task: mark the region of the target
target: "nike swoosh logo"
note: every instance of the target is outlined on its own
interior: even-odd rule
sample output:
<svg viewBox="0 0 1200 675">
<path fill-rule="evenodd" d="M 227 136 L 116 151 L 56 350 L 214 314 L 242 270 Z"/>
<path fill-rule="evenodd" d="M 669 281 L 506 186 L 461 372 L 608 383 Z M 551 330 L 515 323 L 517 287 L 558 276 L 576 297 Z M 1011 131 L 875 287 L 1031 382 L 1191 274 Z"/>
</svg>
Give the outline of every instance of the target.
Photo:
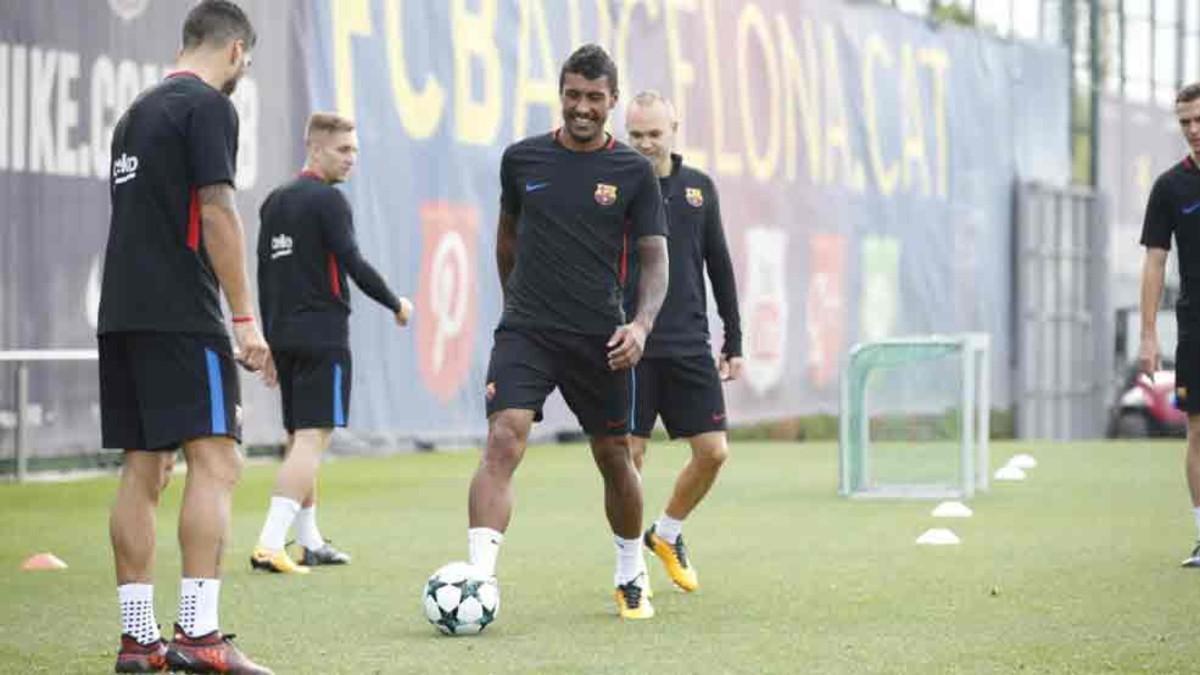
<svg viewBox="0 0 1200 675">
<path fill-rule="evenodd" d="M 1189 215 L 1196 211 L 1200 208 L 1200 200 L 1190 205 L 1183 207 L 1182 212 L 1185 215 Z"/>
<path fill-rule="evenodd" d="M 526 184 L 526 192 L 534 192 L 542 189 L 550 185 L 549 181 L 544 181 L 540 182 L 530 182 Z"/>
</svg>

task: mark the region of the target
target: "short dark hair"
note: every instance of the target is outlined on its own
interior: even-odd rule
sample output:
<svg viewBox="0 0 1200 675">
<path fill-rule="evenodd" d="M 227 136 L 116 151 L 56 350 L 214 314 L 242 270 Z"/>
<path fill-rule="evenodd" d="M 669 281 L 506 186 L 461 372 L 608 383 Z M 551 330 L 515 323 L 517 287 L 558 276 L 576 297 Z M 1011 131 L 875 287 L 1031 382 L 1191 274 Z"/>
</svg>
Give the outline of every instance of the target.
<svg viewBox="0 0 1200 675">
<path fill-rule="evenodd" d="M 182 30 L 182 43 L 185 50 L 192 49 L 206 43 L 225 45 L 232 40 L 241 38 L 249 49 L 254 47 L 257 37 L 253 27 L 247 16 L 239 6 L 228 0 L 203 0 L 189 11 Z"/>
<path fill-rule="evenodd" d="M 1196 82 L 1183 87 L 1178 93 L 1176 99 L 1176 104 L 1188 103 L 1200 99 L 1200 82 Z"/>
<path fill-rule="evenodd" d="M 581 75 L 589 80 L 596 80 L 602 77 L 607 77 L 610 93 L 614 94 L 618 93 L 618 72 L 615 64 L 603 47 L 591 42 L 580 47 L 573 52 L 562 66 L 559 85 L 561 92 L 567 72 Z"/>
</svg>

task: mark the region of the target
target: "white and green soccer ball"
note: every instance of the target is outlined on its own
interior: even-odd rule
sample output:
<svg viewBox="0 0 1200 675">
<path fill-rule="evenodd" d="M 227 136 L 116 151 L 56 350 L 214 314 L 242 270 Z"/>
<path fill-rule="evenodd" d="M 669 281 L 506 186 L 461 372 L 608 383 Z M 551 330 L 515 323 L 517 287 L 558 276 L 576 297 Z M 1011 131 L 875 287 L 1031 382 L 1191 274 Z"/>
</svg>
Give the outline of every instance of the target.
<svg viewBox="0 0 1200 675">
<path fill-rule="evenodd" d="M 423 611 L 428 621 L 446 635 L 471 635 L 478 634 L 494 621 L 499 611 L 500 599 L 499 588 L 495 578 L 484 576 L 476 567 L 464 562 L 453 562 L 443 566 L 433 573 L 425 584 L 422 596 Z"/>
</svg>

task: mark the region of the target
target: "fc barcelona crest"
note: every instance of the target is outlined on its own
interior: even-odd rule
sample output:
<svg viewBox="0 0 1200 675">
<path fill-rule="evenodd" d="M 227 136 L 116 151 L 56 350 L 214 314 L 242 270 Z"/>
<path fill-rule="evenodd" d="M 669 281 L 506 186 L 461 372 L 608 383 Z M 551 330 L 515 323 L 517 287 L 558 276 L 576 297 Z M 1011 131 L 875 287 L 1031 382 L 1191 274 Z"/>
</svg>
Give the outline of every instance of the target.
<svg viewBox="0 0 1200 675">
<path fill-rule="evenodd" d="M 618 192 L 616 185 L 601 183 L 597 183 L 594 194 L 594 198 L 597 203 L 603 206 L 607 206 L 611 205 L 616 201 Z"/>
<path fill-rule="evenodd" d="M 689 187 L 685 189 L 685 198 L 688 204 L 696 208 L 700 208 L 704 202 L 703 191 L 699 188 L 695 188 Z"/>
</svg>

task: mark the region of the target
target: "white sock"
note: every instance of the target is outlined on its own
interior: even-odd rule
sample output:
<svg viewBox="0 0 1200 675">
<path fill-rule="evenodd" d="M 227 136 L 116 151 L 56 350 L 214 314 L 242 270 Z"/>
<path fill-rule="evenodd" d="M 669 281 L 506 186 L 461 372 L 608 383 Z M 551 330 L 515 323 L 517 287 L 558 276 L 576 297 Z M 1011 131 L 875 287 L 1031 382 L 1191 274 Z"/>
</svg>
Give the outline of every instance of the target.
<svg viewBox="0 0 1200 675">
<path fill-rule="evenodd" d="M 179 615 L 179 625 L 188 636 L 194 638 L 206 635 L 218 629 L 218 611 L 220 584 L 220 579 L 185 578 L 181 581 Z"/>
<path fill-rule="evenodd" d="M 496 530 L 488 528 L 469 528 L 468 533 L 469 555 L 469 563 L 476 567 L 489 577 L 495 576 L 498 555 L 500 547 L 504 539 L 504 535 Z"/>
<path fill-rule="evenodd" d="M 117 586 L 122 622 L 122 633 L 129 635 L 142 645 L 147 645 L 160 640 L 161 636 L 154 612 L 152 584 L 129 583 Z"/>
<path fill-rule="evenodd" d="M 295 518 L 294 525 L 296 536 L 296 541 L 302 546 L 310 550 L 320 549 L 326 543 L 316 524 L 316 504 L 312 506 L 301 508 Z"/>
<path fill-rule="evenodd" d="M 655 533 L 669 543 L 674 545 L 681 533 L 683 521 L 672 518 L 664 512 L 655 523 Z"/>
<path fill-rule="evenodd" d="M 285 497 L 273 496 L 270 502 L 270 507 L 259 538 L 258 545 L 263 548 L 274 550 L 280 550 L 284 549 L 287 533 L 300 509 L 300 504 L 294 500 Z"/>
<path fill-rule="evenodd" d="M 1195 507 L 1192 509 L 1198 533 L 1197 538 L 1200 542 L 1200 507 Z"/>
<path fill-rule="evenodd" d="M 635 578 L 643 571 L 645 566 L 641 551 L 642 542 L 640 538 L 626 539 L 619 536 L 614 536 L 614 541 L 616 548 L 616 563 L 615 586 L 623 585 Z"/>
</svg>

